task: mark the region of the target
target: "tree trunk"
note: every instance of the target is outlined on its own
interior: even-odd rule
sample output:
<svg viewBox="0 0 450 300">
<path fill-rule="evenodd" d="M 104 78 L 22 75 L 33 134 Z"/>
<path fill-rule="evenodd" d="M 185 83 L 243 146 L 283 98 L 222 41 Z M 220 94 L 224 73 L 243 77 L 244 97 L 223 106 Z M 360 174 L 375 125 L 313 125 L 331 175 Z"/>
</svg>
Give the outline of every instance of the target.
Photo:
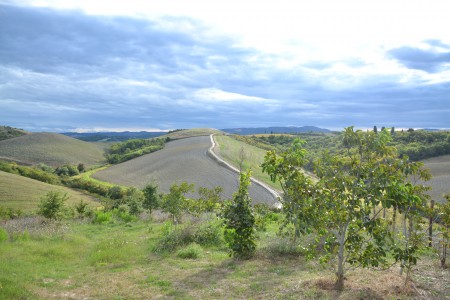
<svg viewBox="0 0 450 300">
<path fill-rule="evenodd" d="M 392 227 L 393 225 L 392 230 L 395 235 L 396 229 L 396 218 L 397 210 L 395 206 L 393 209 L 393 223 Z"/>
<path fill-rule="evenodd" d="M 345 224 L 344 228 L 340 229 L 338 240 L 339 238 L 338 265 L 336 275 L 336 279 L 335 288 L 338 290 L 343 290 L 344 286 L 344 258 L 345 240 L 346 232 L 348 225 L 349 224 Z"/>
<path fill-rule="evenodd" d="M 428 246 L 431 247 L 432 247 L 433 237 L 432 238 L 433 232 L 433 218 L 434 212 L 433 214 L 434 208 L 434 200 L 431 200 L 430 204 L 430 208 L 429 225 L 429 242 Z"/>
</svg>

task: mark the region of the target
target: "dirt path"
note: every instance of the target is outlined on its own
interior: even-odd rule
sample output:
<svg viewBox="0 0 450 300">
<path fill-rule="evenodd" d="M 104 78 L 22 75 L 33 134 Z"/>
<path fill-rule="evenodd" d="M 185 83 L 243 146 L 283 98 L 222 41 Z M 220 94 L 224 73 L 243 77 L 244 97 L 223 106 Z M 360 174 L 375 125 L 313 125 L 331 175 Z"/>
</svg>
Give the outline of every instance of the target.
<svg viewBox="0 0 450 300">
<path fill-rule="evenodd" d="M 135 159 L 116 165 L 96 173 L 93 177 L 102 180 L 118 184 L 143 188 L 148 182 L 157 181 L 161 191 L 167 193 L 170 187 L 174 183 L 180 183 L 184 181 L 195 184 L 196 188 L 202 186 L 210 188 L 217 186 L 223 187 L 224 191 L 222 195 L 224 199 L 231 199 L 233 194 L 238 188 L 239 178 L 236 172 L 215 161 L 208 152 L 211 147 L 211 138 L 208 136 L 201 136 L 177 140 L 167 143 L 165 148 L 159 151 L 139 157 Z M 275 196 L 265 188 L 257 184 L 252 184 L 249 189 L 249 193 L 254 203 L 265 203 L 269 205 L 274 205 L 277 201 Z"/>
</svg>

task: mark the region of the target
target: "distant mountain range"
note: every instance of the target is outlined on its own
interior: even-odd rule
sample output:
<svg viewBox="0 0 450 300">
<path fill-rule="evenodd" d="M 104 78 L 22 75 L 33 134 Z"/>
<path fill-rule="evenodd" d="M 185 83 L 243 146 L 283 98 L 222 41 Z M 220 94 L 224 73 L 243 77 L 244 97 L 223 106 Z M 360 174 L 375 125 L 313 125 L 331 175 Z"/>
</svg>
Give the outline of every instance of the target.
<svg viewBox="0 0 450 300">
<path fill-rule="evenodd" d="M 320 132 L 326 133 L 327 132 L 331 132 L 330 130 L 313 126 L 304 126 L 300 127 L 271 127 L 249 128 L 243 128 L 221 129 L 221 130 L 228 133 L 233 134 L 243 135 L 260 134 L 264 134 L 287 133 L 285 134 L 294 133 Z"/>
<path fill-rule="evenodd" d="M 118 142 L 133 139 L 151 138 L 161 136 L 168 133 L 166 132 L 149 132 L 145 131 L 135 132 L 126 131 L 124 132 L 94 132 L 88 133 L 66 132 L 61 134 L 81 140 L 90 142 L 99 141 Z M 324 132 L 322 133 L 330 132 L 330 130 L 313 126 L 305 126 L 301 127 L 271 127 L 249 128 L 240 128 L 220 129 L 223 131 L 231 134 L 246 135 L 257 134 L 294 133 L 317 132 Z"/>
<path fill-rule="evenodd" d="M 124 132 L 101 132 L 83 133 L 71 132 L 61 133 L 70 137 L 85 141 L 93 142 L 98 141 L 119 142 L 131 139 L 143 139 L 157 137 L 168 133 L 166 132 L 145 132 L 147 131 L 135 132 L 126 131 Z"/>
</svg>

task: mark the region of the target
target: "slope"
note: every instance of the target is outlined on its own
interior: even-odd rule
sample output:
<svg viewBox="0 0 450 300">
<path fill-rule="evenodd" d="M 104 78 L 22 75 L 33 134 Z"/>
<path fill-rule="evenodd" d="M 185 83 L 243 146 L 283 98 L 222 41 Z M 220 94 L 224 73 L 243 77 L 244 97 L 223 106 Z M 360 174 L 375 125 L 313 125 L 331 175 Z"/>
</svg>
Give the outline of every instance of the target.
<svg viewBox="0 0 450 300">
<path fill-rule="evenodd" d="M 210 136 L 199 136 L 189 138 L 181 139 L 167 143 L 164 149 L 111 167 L 97 173 L 92 177 L 105 181 L 128 186 L 134 186 L 140 188 L 144 187 L 149 182 L 156 181 L 163 192 L 168 192 L 170 186 L 174 183 L 180 183 L 184 181 L 195 184 L 196 188 L 201 186 L 211 188 L 216 186 L 220 186 L 224 188 L 223 199 L 230 199 L 238 187 L 238 175 L 230 170 L 221 166 L 208 156 L 207 151 L 211 145 Z M 253 183 L 250 187 L 250 195 L 255 202 L 271 204 L 274 204 L 276 200 L 267 190 Z"/>
<path fill-rule="evenodd" d="M 32 133 L 30 134 L 6 140 L 0 141 L 0 159 L 5 159 L 15 161 L 26 164 L 33 164 L 44 163 L 52 166 L 56 166 L 68 163 L 74 164 L 83 163 L 86 165 L 91 165 L 104 161 L 103 152 L 99 146 L 94 144 L 82 141 L 59 134 L 53 133 Z"/>
<path fill-rule="evenodd" d="M 429 191 L 430 196 L 436 201 L 440 202 L 444 202 L 445 200 L 443 196 L 450 193 L 450 155 L 445 155 L 427 159 L 422 161 L 425 167 L 429 169 L 432 176 L 431 180 L 424 184 L 432 187 L 432 191 Z"/>
<path fill-rule="evenodd" d="M 71 197 L 68 200 L 67 205 L 72 206 L 82 200 L 89 203 L 91 207 L 100 205 L 94 198 L 77 191 L 61 186 L 55 186 L 35 180 L 17 175 L 0 171 L 0 205 L 4 207 L 8 207 L 16 209 L 20 209 L 25 212 L 32 212 L 36 210 L 40 199 L 43 196 L 48 192 L 57 190 L 67 194 Z"/>
</svg>

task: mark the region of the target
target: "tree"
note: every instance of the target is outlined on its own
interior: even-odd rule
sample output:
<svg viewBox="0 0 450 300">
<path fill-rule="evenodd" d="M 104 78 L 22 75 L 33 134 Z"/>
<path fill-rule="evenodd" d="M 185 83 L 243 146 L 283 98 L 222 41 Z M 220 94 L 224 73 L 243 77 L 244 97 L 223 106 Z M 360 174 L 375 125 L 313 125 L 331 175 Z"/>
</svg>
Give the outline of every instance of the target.
<svg viewBox="0 0 450 300">
<path fill-rule="evenodd" d="M 172 219 L 172 224 L 176 224 L 180 221 L 181 213 L 185 210 L 186 206 L 187 198 L 184 196 L 188 193 L 194 191 L 194 184 L 188 184 L 187 182 L 183 182 L 179 185 L 173 184 L 170 188 L 169 194 L 164 195 L 162 200 L 161 207 L 163 211 L 170 214 Z"/>
<path fill-rule="evenodd" d="M 385 208 L 395 207 L 403 212 L 409 212 L 412 221 L 413 212 L 425 204 L 423 197 L 424 188 L 413 184 L 407 179 L 416 174 L 423 179 L 429 178 L 429 174 L 421 169 L 422 164 L 410 162 L 407 157 L 399 159 L 395 149 L 387 144 L 391 141 L 389 130 L 385 129 L 377 134 L 373 132 L 354 131 L 352 126 L 344 130 L 342 141 L 345 151 L 340 155 L 334 155 L 324 152 L 321 158 L 314 162 L 315 172 L 318 178 L 317 182 L 313 182 L 301 169 L 306 163 L 306 150 L 302 148 L 302 141 L 296 140 L 291 148 L 278 156 L 273 152 L 268 152 L 263 163 L 263 171 L 268 173 L 273 181 L 279 180 L 285 193 L 282 200 L 283 210 L 286 215 L 286 222 L 293 225 L 296 237 L 312 234 L 316 236 L 309 246 L 312 255 L 319 256 L 321 261 L 335 261 L 336 281 L 336 289 L 342 289 L 344 285 L 344 277 L 347 264 L 365 267 L 378 267 L 386 263 L 387 253 L 392 250 L 397 261 L 415 263 L 415 246 L 392 243 L 392 237 L 387 221 L 380 217 L 380 212 Z"/>
<path fill-rule="evenodd" d="M 444 203 L 437 204 L 437 208 L 439 219 L 441 226 L 439 229 L 440 240 L 438 252 L 440 259 L 442 269 L 445 268 L 447 253 L 450 246 L 450 194 L 447 194 L 446 197 L 447 201 Z"/>
<path fill-rule="evenodd" d="M 376 124 L 373 128 L 373 132 L 376 133 L 378 133 L 378 130 Z"/>
<path fill-rule="evenodd" d="M 155 183 L 150 183 L 145 186 L 143 190 L 144 198 L 142 205 L 144 209 L 147 209 L 151 215 L 153 209 L 157 209 L 160 206 L 161 196 L 159 193 L 157 184 Z"/>
<path fill-rule="evenodd" d="M 211 189 L 204 187 L 199 187 L 198 191 L 199 199 L 189 199 L 188 203 L 188 207 L 189 213 L 197 217 L 204 213 L 209 213 L 214 212 L 215 209 L 219 207 L 219 203 L 221 203 L 221 194 L 223 191 L 223 187 L 217 186 Z"/>
<path fill-rule="evenodd" d="M 38 213 L 48 219 L 53 220 L 58 220 L 61 216 L 65 201 L 69 198 L 66 193 L 62 193 L 58 191 L 49 191 L 45 196 L 41 198 L 40 202 L 38 205 Z"/>
<path fill-rule="evenodd" d="M 238 191 L 234 195 L 233 200 L 226 203 L 223 209 L 222 215 L 225 221 L 225 234 L 228 245 L 234 257 L 246 259 L 251 257 L 254 253 L 256 249 L 255 234 L 255 220 L 250 202 L 251 200 L 248 194 L 248 188 L 250 181 L 251 172 L 249 172 L 240 174 L 240 183 Z"/>
</svg>

